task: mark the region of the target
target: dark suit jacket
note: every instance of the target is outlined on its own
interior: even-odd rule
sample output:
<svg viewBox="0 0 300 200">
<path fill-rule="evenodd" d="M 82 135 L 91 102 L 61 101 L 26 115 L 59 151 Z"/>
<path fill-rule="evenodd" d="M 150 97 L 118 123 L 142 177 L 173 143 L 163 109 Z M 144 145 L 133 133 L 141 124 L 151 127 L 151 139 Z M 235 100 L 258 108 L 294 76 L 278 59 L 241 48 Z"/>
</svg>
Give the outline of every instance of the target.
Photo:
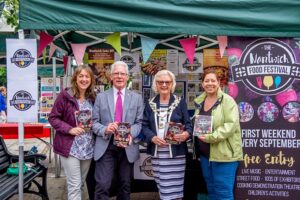
<svg viewBox="0 0 300 200">
<path fill-rule="evenodd" d="M 142 133 L 145 137 L 148 145 L 147 148 L 147 153 L 151 155 L 154 155 L 155 151 L 155 144 L 151 142 L 152 138 L 157 135 L 156 131 L 155 118 L 154 112 L 152 110 L 149 104 L 149 102 L 147 102 L 145 106 L 143 118 Z M 184 99 L 181 99 L 179 104 L 178 105 L 173 111 L 171 116 L 170 121 L 178 123 L 182 123 L 184 126 L 184 130 L 188 132 L 191 136 L 192 132 L 192 128 L 190 118 L 188 112 L 186 103 Z M 179 145 L 171 145 L 172 151 L 172 153 L 174 157 L 178 155 L 185 155 L 187 152 L 187 147 L 186 142 L 183 142 Z M 159 95 L 158 95 L 153 99 L 156 104 L 157 108 L 159 108 Z M 169 106 L 174 102 L 175 98 L 172 94 L 169 102 Z"/>
</svg>

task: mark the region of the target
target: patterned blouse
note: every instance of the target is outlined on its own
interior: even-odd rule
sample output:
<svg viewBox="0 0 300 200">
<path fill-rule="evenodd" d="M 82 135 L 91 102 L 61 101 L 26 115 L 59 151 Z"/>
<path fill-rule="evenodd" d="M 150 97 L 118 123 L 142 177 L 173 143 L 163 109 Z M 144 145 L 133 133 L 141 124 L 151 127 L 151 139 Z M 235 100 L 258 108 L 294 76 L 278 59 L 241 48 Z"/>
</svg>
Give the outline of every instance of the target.
<svg viewBox="0 0 300 200">
<path fill-rule="evenodd" d="M 95 142 L 92 130 L 89 131 L 84 133 L 77 136 L 76 135 L 70 151 L 70 155 L 75 157 L 79 159 L 80 160 L 86 160 L 91 159 L 93 158 L 94 148 Z M 79 105 L 79 110 L 91 110 L 92 112 L 92 103 L 87 100 L 86 100 L 81 103 L 80 102 L 78 99 L 77 102 Z"/>
</svg>

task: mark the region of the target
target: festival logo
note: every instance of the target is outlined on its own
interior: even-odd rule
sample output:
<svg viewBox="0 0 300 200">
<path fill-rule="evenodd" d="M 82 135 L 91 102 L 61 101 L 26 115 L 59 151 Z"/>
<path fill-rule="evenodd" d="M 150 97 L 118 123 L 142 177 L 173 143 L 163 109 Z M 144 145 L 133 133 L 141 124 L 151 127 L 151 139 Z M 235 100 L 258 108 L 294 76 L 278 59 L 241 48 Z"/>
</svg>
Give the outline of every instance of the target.
<svg viewBox="0 0 300 200">
<path fill-rule="evenodd" d="M 195 71 L 202 66 L 202 63 L 195 57 L 194 56 L 193 63 L 193 64 L 190 63 L 188 59 L 187 58 L 183 64 L 183 68 L 191 72 Z"/>
<path fill-rule="evenodd" d="M 15 107 L 17 110 L 21 111 L 25 111 L 29 109 L 30 107 L 36 103 L 36 100 L 33 100 L 31 94 L 29 92 L 21 90 L 21 91 L 16 92 L 13 97 L 11 101 L 10 99 L 10 105 Z"/>
<path fill-rule="evenodd" d="M 32 57 L 30 52 L 28 50 L 24 49 L 20 49 L 16 51 L 11 59 L 11 63 L 14 63 L 17 67 L 21 68 L 25 68 L 29 66 L 30 64 L 34 62 L 34 58 Z"/>
<path fill-rule="evenodd" d="M 136 61 L 135 63 L 133 57 L 132 57 L 128 55 L 124 55 L 126 56 L 122 56 L 120 60 L 124 62 L 128 65 L 129 70 L 133 69 L 136 65 Z"/>
<path fill-rule="evenodd" d="M 241 56 L 239 64 L 231 67 L 234 82 L 241 81 L 253 91 L 259 94 L 264 95 L 271 95 L 276 94 L 285 90 L 292 84 L 295 79 L 300 79 L 300 64 L 296 63 L 295 55 L 293 51 L 288 45 L 281 41 L 276 39 L 268 38 L 259 39 L 249 44 L 243 52 Z"/>
<path fill-rule="evenodd" d="M 143 171 L 145 175 L 149 177 L 153 177 L 153 173 L 151 161 L 151 157 L 149 155 L 143 162 L 141 167 L 140 165 L 140 170 L 142 173 Z"/>
</svg>

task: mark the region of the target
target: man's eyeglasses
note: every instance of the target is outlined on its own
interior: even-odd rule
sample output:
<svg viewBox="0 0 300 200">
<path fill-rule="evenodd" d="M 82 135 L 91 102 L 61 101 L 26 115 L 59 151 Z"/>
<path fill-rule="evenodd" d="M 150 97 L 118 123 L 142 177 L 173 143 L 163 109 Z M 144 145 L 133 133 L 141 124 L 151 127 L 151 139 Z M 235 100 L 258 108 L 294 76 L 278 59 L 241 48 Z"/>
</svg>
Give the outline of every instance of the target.
<svg viewBox="0 0 300 200">
<path fill-rule="evenodd" d="M 122 76 L 123 77 L 128 75 L 125 73 L 119 72 L 115 72 L 111 74 L 114 74 L 112 75 L 117 77 L 118 76 Z"/>
<path fill-rule="evenodd" d="M 165 84 L 167 86 L 168 86 L 173 82 L 171 81 L 156 81 L 156 82 L 159 86 L 163 86 Z"/>
</svg>

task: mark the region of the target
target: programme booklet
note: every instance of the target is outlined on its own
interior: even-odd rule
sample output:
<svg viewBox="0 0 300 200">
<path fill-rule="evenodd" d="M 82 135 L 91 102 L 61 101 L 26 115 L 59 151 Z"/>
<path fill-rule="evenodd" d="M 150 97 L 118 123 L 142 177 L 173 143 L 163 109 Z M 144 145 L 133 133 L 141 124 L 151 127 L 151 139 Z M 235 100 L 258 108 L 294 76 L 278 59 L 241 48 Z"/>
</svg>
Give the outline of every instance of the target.
<svg viewBox="0 0 300 200">
<path fill-rule="evenodd" d="M 119 122 L 118 124 L 118 128 L 114 136 L 114 145 L 118 146 L 127 147 L 129 144 L 131 135 L 131 127 L 130 123 L 123 122 Z"/>
<path fill-rule="evenodd" d="M 76 123 L 77 126 L 82 128 L 86 131 L 87 131 L 91 130 L 92 126 L 92 115 L 91 110 L 82 110 L 78 111 L 75 111 L 75 115 Z"/>
<path fill-rule="evenodd" d="M 199 135 L 211 133 L 212 132 L 213 118 L 212 116 L 206 115 L 196 115 L 194 124 L 194 128 L 193 135 L 198 137 Z"/>
<path fill-rule="evenodd" d="M 164 138 L 167 143 L 172 144 L 176 144 L 176 145 L 180 144 L 180 142 L 175 140 L 174 136 L 177 134 L 181 134 L 183 131 L 184 126 L 181 123 L 169 122 L 166 127 L 165 134 L 165 138 Z"/>
</svg>

